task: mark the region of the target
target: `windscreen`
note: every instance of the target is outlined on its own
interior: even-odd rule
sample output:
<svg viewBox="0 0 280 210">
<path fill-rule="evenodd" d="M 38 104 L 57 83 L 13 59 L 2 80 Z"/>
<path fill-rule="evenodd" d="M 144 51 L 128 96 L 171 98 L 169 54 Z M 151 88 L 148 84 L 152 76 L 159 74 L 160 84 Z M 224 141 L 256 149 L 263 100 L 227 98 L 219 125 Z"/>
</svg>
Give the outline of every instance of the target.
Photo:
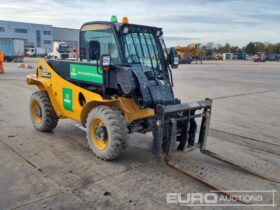
<svg viewBox="0 0 280 210">
<path fill-rule="evenodd" d="M 163 62 L 164 64 L 162 49 L 160 43 L 155 39 L 159 39 L 152 33 L 147 30 L 142 29 L 142 30 L 129 31 L 128 33 L 122 35 L 122 38 L 125 51 L 124 55 L 125 57 L 125 62 L 128 64 L 132 64 L 130 65 L 136 64 L 140 65 L 142 67 L 150 69 L 154 71 L 163 71 L 164 67 Z"/>
<path fill-rule="evenodd" d="M 67 45 L 59 45 L 58 49 L 56 50 L 60 53 L 69 53 L 70 51 L 70 47 Z"/>
<path fill-rule="evenodd" d="M 100 53 L 101 55 L 105 54 L 109 54 L 111 57 L 111 64 L 119 64 L 120 60 L 118 48 L 114 34 L 112 29 L 111 26 L 107 25 L 99 24 L 90 24 L 92 25 L 88 25 L 84 26 L 81 32 L 81 50 L 80 48 L 81 54 L 81 60 L 90 62 L 95 63 L 96 61 L 90 59 L 89 56 L 89 45 L 90 41 L 98 41 L 100 44 Z"/>
</svg>

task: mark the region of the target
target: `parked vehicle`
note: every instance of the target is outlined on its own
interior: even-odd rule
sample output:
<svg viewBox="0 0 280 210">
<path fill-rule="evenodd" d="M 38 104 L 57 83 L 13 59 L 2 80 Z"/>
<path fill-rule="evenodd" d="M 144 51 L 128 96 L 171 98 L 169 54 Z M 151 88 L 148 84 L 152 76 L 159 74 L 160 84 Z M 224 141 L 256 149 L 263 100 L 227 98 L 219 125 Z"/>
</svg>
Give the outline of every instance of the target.
<svg viewBox="0 0 280 210">
<path fill-rule="evenodd" d="M 5 59 L 5 61 L 10 62 L 12 61 L 19 62 L 23 61 L 24 53 L 24 40 L 20 39 L 3 38 L 5 39 L 0 39 L 0 51 L 2 51 L 4 55 Z"/>
<path fill-rule="evenodd" d="M 33 57 L 45 57 L 47 54 L 47 50 L 43 48 L 27 48 L 26 51 L 26 56 Z"/>
<path fill-rule="evenodd" d="M 68 59 L 70 54 L 70 46 L 65 42 L 60 42 L 54 41 L 53 44 L 53 48 L 52 52 L 48 54 L 48 57 L 52 59 Z"/>
<path fill-rule="evenodd" d="M 204 58 L 206 60 L 213 60 L 213 53 L 214 53 L 212 49 L 206 49 L 206 54 Z"/>
<path fill-rule="evenodd" d="M 274 54 L 270 54 L 267 56 L 267 60 L 270 61 L 279 61 L 280 59 L 280 55 L 278 54 L 272 53 Z"/>
<path fill-rule="evenodd" d="M 254 62 L 265 62 L 266 60 L 266 54 L 263 52 L 257 52 L 253 59 Z"/>
<path fill-rule="evenodd" d="M 247 54 L 245 53 L 235 53 L 234 58 L 234 59 L 239 60 L 246 60 L 247 58 Z"/>
<path fill-rule="evenodd" d="M 213 53 L 213 60 L 223 60 L 223 55 L 219 53 L 215 53 L 214 55 Z"/>
<path fill-rule="evenodd" d="M 223 60 L 233 60 L 234 55 L 232 54 L 234 53 L 223 53 L 222 57 L 223 55 Z"/>
</svg>

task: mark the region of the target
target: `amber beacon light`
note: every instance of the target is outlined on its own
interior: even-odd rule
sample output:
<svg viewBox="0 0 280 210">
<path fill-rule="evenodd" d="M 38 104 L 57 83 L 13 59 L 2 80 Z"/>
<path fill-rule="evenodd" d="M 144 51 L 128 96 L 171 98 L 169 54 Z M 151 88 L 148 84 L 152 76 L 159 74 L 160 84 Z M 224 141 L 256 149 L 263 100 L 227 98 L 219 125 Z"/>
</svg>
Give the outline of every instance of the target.
<svg viewBox="0 0 280 210">
<path fill-rule="evenodd" d="M 122 23 L 128 23 L 129 22 L 127 17 L 123 17 L 122 19 Z"/>
</svg>

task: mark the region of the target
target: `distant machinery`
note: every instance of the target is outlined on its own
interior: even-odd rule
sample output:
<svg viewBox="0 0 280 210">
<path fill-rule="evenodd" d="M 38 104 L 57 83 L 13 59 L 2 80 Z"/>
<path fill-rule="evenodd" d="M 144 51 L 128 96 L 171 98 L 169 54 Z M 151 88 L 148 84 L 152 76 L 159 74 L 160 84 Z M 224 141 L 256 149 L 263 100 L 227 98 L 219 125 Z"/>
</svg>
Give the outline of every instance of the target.
<svg viewBox="0 0 280 210">
<path fill-rule="evenodd" d="M 203 53 L 202 48 L 202 44 L 196 43 L 192 43 L 184 47 L 178 46 L 175 48 L 178 56 L 180 57 L 180 63 L 183 64 L 189 64 L 193 61 L 200 61 L 200 63 L 202 63 L 202 59 Z"/>
</svg>

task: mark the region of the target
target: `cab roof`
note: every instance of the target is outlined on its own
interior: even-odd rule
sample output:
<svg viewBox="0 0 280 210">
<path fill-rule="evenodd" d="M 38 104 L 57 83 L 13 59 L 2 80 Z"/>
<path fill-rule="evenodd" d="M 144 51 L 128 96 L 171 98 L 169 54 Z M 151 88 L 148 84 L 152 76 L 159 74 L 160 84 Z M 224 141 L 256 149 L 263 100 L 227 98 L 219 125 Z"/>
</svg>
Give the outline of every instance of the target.
<svg viewBox="0 0 280 210">
<path fill-rule="evenodd" d="M 125 23 L 120 23 L 122 22 L 115 23 L 108 21 L 92 21 L 90 22 L 85 23 L 81 26 L 81 30 L 84 26 L 94 24 L 104 24 L 112 26 L 112 27 L 115 26 L 117 30 L 127 25 L 128 26 L 133 26 L 138 27 L 149 28 L 153 30 L 161 30 L 162 32 L 162 28 L 152 26 L 142 25 L 137 24 Z"/>
</svg>

